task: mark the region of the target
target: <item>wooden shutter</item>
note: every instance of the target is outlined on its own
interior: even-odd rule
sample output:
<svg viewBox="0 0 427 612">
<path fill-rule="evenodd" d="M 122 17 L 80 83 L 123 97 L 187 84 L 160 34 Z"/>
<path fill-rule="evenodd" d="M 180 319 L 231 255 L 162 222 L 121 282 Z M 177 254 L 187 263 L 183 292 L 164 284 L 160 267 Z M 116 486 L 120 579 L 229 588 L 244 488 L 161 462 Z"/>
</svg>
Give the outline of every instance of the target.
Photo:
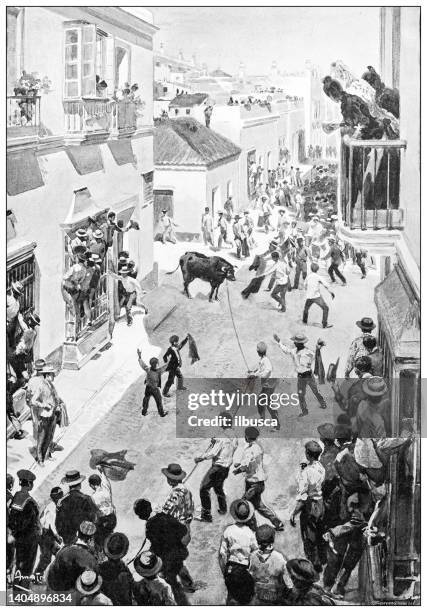
<svg viewBox="0 0 427 612">
<path fill-rule="evenodd" d="M 92 24 L 82 26 L 82 31 L 81 76 L 81 85 L 82 97 L 96 97 L 96 76 L 95 72 L 96 54 L 96 27 Z M 103 75 L 98 76 L 103 80 Z"/>
<path fill-rule="evenodd" d="M 81 73 L 81 29 L 78 27 L 65 28 L 64 59 L 64 66 L 65 70 L 64 81 L 64 98 L 77 98 L 81 96 L 81 89 L 80 85 Z"/>
</svg>

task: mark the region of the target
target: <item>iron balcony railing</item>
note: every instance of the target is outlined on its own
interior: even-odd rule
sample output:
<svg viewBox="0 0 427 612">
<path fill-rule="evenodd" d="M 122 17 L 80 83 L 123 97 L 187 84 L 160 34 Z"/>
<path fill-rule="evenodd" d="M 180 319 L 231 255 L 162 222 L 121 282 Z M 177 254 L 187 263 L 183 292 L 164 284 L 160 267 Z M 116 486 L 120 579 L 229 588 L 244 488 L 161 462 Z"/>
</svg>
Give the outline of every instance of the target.
<svg viewBox="0 0 427 612">
<path fill-rule="evenodd" d="M 342 140 L 341 153 L 341 214 L 344 224 L 351 229 L 366 230 L 394 230 L 403 228 L 403 211 L 400 207 L 400 173 L 401 151 L 406 148 L 406 142 L 401 140 L 361 140 L 344 136 Z"/>
<path fill-rule="evenodd" d="M 18 96 L 7 96 L 7 105 L 6 109 L 7 115 L 7 136 L 14 135 L 19 136 L 27 134 L 37 134 L 40 126 L 40 96 L 26 96 L 20 95 Z"/>
</svg>

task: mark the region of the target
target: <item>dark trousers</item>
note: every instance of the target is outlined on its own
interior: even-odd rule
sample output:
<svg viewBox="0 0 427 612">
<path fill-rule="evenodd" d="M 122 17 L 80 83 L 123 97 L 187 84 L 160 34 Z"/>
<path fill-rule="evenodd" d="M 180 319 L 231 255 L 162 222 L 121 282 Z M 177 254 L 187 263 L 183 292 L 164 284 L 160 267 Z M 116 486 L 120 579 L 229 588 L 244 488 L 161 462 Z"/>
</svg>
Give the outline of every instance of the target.
<svg viewBox="0 0 427 612">
<path fill-rule="evenodd" d="M 146 416 L 147 412 L 150 398 L 153 397 L 156 403 L 156 406 L 159 414 L 162 416 L 164 412 L 163 407 L 161 393 L 160 388 L 146 385 L 144 398 L 142 404 L 142 414 Z"/>
<path fill-rule="evenodd" d="M 337 263 L 331 263 L 331 264 L 328 269 L 328 273 L 330 277 L 333 282 L 335 281 L 335 273 L 339 279 L 345 284 L 346 284 L 346 280 L 345 278 L 340 271 Z"/>
<path fill-rule="evenodd" d="M 30 581 L 28 577 L 32 575 L 37 555 L 39 539 L 36 533 L 32 533 L 24 538 L 17 538 L 15 542 L 16 560 L 15 576 L 14 585 L 27 589 L 29 588 Z M 16 592 L 21 594 L 25 592 L 18 588 L 16 588 Z M 19 574 L 23 578 L 19 578 Z M 16 575 L 17 571 L 20 573 Z"/>
<path fill-rule="evenodd" d="M 184 383 L 184 379 L 179 366 L 177 368 L 169 370 L 168 377 L 163 390 L 163 394 L 167 394 L 169 392 L 170 388 L 174 383 L 176 376 L 177 380 L 177 389 L 183 389 Z"/>
<path fill-rule="evenodd" d="M 263 516 L 269 520 L 275 527 L 279 526 L 281 522 L 277 516 L 264 502 L 261 496 L 265 488 L 265 484 L 263 481 L 259 482 L 251 482 L 245 481 L 245 492 L 242 498 L 251 502 L 256 510 Z M 256 520 L 254 516 L 254 520 L 249 525 L 252 529 L 256 529 Z"/>
<path fill-rule="evenodd" d="M 326 408 L 326 404 L 325 400 L 319 391 L 313 373 L 310 371 L 303 373 L 298 373 L 297 378 L 297 385 L 299 401 L 300 407 L 303 414 L 308 414 L 306 399 L 306 395 L 307 387 L 311 389 L 314 395 L 319 402 L 322 407 Z"/>
<path fill-rule="evenodd" d="M 120 306 L 122 307 L 124 306 L 126 311 L 127 323 L 131 323 L 133 319 L 132 318 L 131 311 L 132 307 L 136 302 L 136 292 L 127 293 L 127 292 L 123 290 L 122 298 L 121 298 L 120 302 Z"/>
<path fill-rule="evenodd" d="M 348 581 L 353 570 L 361 558 L 363 551 L 365 542 L 360 528 L 358 527 L 336 538 L 334 544 L 337 555 L 328 546 L 327 555 L 327 564 L 324 571 L 323 581 L 325 587 L 332 588 L 340 571 L 342 571 L 339 581 L 339 585 L 344 588 Z"/>
<path fill-rule="evenodd" d="M 202 480 L 200 487 L 200 497 L 202 508 L 202 516 L 210 518 L 211 516 L 211 506 L 210 489 L 213 488 L 218 500 L 219 509 L 222 513 L 226 513 L 227 507 L 226 498 L 223 486 L 229 472 L 229 468 L 217 465 L 212 465 Z"/>
<path fill-rule="evenodd" d="M 316 298 L 306 299 L 303 312 L 303 318 L 302 316 L 303 323 L 307 323 L 309 310 L 313 304 L 317 304 L 322 310 L 322 327 L 326 327 L 328 322 L 328 318 L 329 308 L 324 299 L 321 296 Z"/>
<path fill-rule="evenodd" d="M 49 450 L 49 448 L 53 440 L 55 430 L 56 426 L 56 416 L 54 413 L 52 417 L 44 417 L 40 416 L 39 419 L 37 434 L 37 442 L 36 446 L 37 454 L 37 460 L 44 462 Z"/>
<path fill-rule="evenodd" d="M 259 277 L 255 277 L 251 280 L 249 284 L 241 293 L 242 297 L 245 299 L 247 299 L 251 293 L 258 293 L 259 290 L 263 281 L 263 277 Z"/>
<path fill-rule="evenodd" d="M 312 500 L 308 499 L 300 514 L 300 526 L 305 556 L 313 565 L 317 571 L 321 571 L 323 566 L 326 562 L 326 557 L 323 536 L 323 515 L 324 513 L 323 500 Z"/>
<path fill-rule="evenodd" d="M 280 423 L 278 415 L 278 410 L 275 410 L 270 407 L 270 396 L 274 391 L 274 387 L 262 387 L 259 396 L 258 395 L 257 407 L 260 418 L 264 419 L 266 412 L 266 408 L 272 419 L 275 419 L 277 422 L 276 430 L 280 429 Z M 263 398 L 262 404 L 260 401 L 260 396 L 266 396 L 266 399 Z"/>
<path fill-rule="evenodd" d="M 294 289 L 298 289 L 299 285 L 300 277 L 302 273 L 302 277 L 304 281 L 307 276 L 307 262 L 297 261 L 296 262 L 295 276 L 294 279 Z"/>
<path fill-rule="evenodd" d="M 57 540 L 55 538 L 51 530 L 43 528 L 42 533 L 40 540 L 40 555 L 37 567 L 36 566 L 35 574 L 42 576 L 52 559 L 57 553 L 61 547 Z"/>
<path fill-rule="evenodd" d="M 362 273 L 362 276 L 365 277 L 366 275 L 366 268 L 365 263 L 361 260 L 357 258 L 356 259 L 356 263 L 357 265 L 360 269 Z"/>
<path fill-rule="evenodd" d="M 271 294 L 271 298 L 276 301 L 280 304 L 283 311 L 286 310 L 286 298 L 287 284 L 275 284 L 274 288 Z"/>
</svg>

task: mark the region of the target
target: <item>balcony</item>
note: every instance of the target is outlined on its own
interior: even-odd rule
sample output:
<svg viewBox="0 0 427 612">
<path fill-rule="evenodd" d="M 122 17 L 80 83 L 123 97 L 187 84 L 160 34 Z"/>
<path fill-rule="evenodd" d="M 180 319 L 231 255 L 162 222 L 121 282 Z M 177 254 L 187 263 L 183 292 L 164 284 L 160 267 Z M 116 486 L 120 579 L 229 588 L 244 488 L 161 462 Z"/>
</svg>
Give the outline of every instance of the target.
<svg viewBox="0 0 427 612">
<path fill-rule="evenodd" d="M 65 143 L 69 145 L 87 142 L 92 144 L 103 142 L 108 139 L 112 125 L 112 116 L 115 103 L 107 98 L 80 98 L 76 99 L 65 99 L 63 102 L 65 121 Z"/>
<path fill-rule="evenodd" d="M 115 103 L 113 110 L 112 137 L 115 138 L 120 138 L 132 135 L 137 130 L 137 109 L 138 105 L 132 100 L 120 100 Z"/>
<path fill-rule="evenodd" d="M 40 96 L 7 96 L 7 138 L 16 138 L 38 136 L 40 125 Z"/>
<path fill-rule="evenodd" d="M 343 136 L 341 148 L 341 168 L 338 187 L 339 207 L 339 231 L 342 238 L 361 248 L 368 248 L 379 253 L 391 251 L 404 226 L 404 217 L 403 210 L 400 206 L 400 177 L 401 153 L 406 147 L 406 142 L 401 140 L 361 140 Z"/>
</svg>

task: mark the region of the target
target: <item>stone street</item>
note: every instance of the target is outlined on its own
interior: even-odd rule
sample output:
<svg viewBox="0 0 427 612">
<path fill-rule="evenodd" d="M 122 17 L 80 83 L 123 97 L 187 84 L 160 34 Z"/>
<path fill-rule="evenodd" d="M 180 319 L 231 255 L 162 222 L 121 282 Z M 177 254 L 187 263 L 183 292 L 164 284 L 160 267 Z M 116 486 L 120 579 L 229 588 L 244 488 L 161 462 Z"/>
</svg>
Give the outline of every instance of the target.
<svg viewBox="0 0 427 612">
<path fill-rule="evenodd" d="M 183 374 L 188 377 L 245 377 L 247 368 L 239 349 L 231 320 L 228 297 L 244 355 L 250 367 L 257 363 L 256 343 L 262 339 L 267 342 L 275 376 L 292 378 L 293 374 L 292 361 L 273 344 L 272 335 L 276 331 L 284 340 L 301 329 L 309 336 L 312 346 L 320 336 L 326 343 L 323 356 L 325 367 L 339 356 L 344 360 L 351 338 L 357 334 L 355 320 L 361 316 L 374 316 L 373 288 L 378 281 L 377 272 L 371 269 L 366 280 L 361 280 L 359 272 L 351 263 L 346 264 L 347 287 L 335 286 L 336 297 L 331 306 L 330 320 L 335 326 L 324 331 L 320 328 L 320 311 L 312 310 L 309 321 L 319 325 L 302 326 L 301 319 L 304 291 L 293 291 L 287 295 L 288 311 L 284 314 L 277 312 L 268 294 L 261 289 L 259 294 L 244 302 L 239 293 L 251 277 L 246 262 L 236 271 L 236 282 L 225 283 L 220 290 L 220 302 L 208 303 L 208 284 L 196 280 L 189 288 L 194 298 L 190 301 L 183 295 L 181 273 L 164 276 L 164 272 L 175 268 L 181 253 L 190 248 L 207 252 L 202 246 L 182 244 L 175 245 L 156 245 L 163 283 L 159 295 L 175 302 L 176 308 L 150 337 L 154 355 L 158 353 L 158 346 L 165 348 L 172 332 L 183 336 L 189 331 L 196 340 L 201 360 L 191 367 L 187 358 L 187 348 L 183 349 Z M 188 473 L 194 465 L 194 456 L 201 454 L 208 444 L 206 439 L 175 439 L 175 394 L 165 403 L 170 415 L 160 420 L 152 403 L 146 418 L 141 417 L 143 378 L 132 375 L 132 382 L 117 401 L 113 401 L 97 423 L 95 413 L 92 422 L 87 414 L 80 417 L 87 422 L 87 431 L 71 452 L 59 453 L 63 462 L 54 466 L 53 470 L 37 488 L 36 497 L 42 504 L 46 502 L 51 487 L 57 485 L 66 470 L 74 468 L 89 476 L 90 450 L 99 448 L 111 451 L 128 449 L 127 458 L 137 465 L 124 482 L 113 482 L 113 495 L 118 517 L 118 530 L 122 530 L 132 539 L 128 559 L 133 558 L 143 539 L 143 526 L 134 516 L 132 506 L 135 499 L 145 497 L 152 501 L 153 507 L 161 504 L 168 492 L 168 484 L 159 469 L 171 462 L 179 462 Z M 306 419 L 297 419 L 298 408 L 287 408 L 286 419 L 295 432 L 292 439 L 279 438 L 264 440 L 265 460 L 268 477 L 265 498 L 286 524 L 285 531 L 277 536 L 277 545 L 289 558 L 303 553 L 298 528 L 290 527 L 288 519 L 293 507 L 296 488 L 295 475 L 303 454 L 303 440 L 317 436 L 316 428 L 320 423 L 331 420 L 333 407 L 330 386 L 320 387 L 328 402 L 328 410 L 320 410 L 309 391 L 307 395 L 310 414 Z M 229 516 L 221 517 L 214 511 L 214 523 L 210 525 L 193 521 L 188 567 L 202 588 L 190 597 L 192 604 L 212 604 L 224 601 L 225 592 L 216 559 L 221 533 L 230 520 Z M 241 475 L 231 475 L 225 484 L 229 501 L 243 493 L 244 484 Z M 188 484 L 199 507 L 198 486 L 208 466 L 207 462 L 197 467 Z M 258 252 L 264 250 L 267 236 L 257 232 Z M 232 253 L 224 252 L 224 257 L 235 264 Z M 145 345 L 144 355 L 148 360 L 150 348 Z M 118 327 L 117 335 L 127 331 Z M 128 350 L 126 359 L 133 360 Z M 79 373 L 75 373 L 77 388 Z M 347 307 L 354 302 L 354 308 Z"/>
</svg>

